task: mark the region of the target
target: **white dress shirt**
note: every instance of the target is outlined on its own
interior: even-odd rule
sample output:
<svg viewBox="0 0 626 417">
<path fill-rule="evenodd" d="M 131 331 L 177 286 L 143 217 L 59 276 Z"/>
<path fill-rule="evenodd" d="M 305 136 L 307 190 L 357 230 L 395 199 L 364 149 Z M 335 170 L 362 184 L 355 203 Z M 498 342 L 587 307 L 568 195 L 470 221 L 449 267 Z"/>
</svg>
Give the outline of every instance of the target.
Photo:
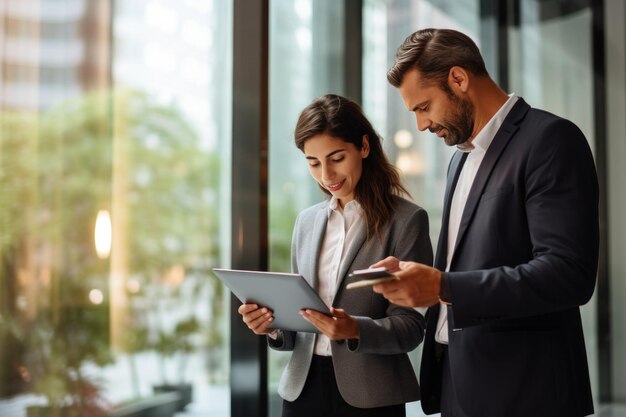
<svg viewBox="0 0 626 417">
<path fill-rule="evenodd" d="M 451 203 L 448 228 L 446 272 L 449 271 L 451 262 L 453 256 L 461 219 L 472 184 L 487 150 L 506 117 L 519 97 L 514 94 L 509 94 L 509 98 L 504 104 L 474 138 L 469 146 L 458 146 L 459 150 L 469 153 L 458 179 Z M 448 345 L 448 332 L 447 309 L 446 305 L 442 303 L 439 314 L 435 339 L 439 343 Z"/>
<path fill-rule="evenodd" d="M 355 200 L 349 201 L 342 210 L 337 200 L 332 196 L 328 210 L 328 220 L 318 263 L 318 293 L 327 306 L 331 307 L 341 277 L 338 276 L 342 262 L 344 261 L 347 250 L 353 242 L 363 220 L 361 205 Z M 322 334 L 318 333 L 314 353 L 323 356 L 331 356 L 330 339 Z"/>
</svg>

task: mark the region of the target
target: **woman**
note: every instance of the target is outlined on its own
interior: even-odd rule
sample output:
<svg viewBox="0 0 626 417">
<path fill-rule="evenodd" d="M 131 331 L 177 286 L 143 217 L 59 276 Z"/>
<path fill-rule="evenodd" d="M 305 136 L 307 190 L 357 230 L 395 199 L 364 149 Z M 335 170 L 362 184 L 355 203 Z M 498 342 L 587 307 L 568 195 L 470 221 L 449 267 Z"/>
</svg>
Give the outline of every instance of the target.
<svg viewBox="0 0 626 417">
<path fill-rule="evenodd" d="M 349 276 L 350 271 L 368 268 L 374 261 L 390 256 L 432 265 L 432 249 L 428 233 L 428 217 L 423 209 L 401 198 L 400 194 L 408 194 L 400 182 L 397 171 L 388 161 L 382 149 L 381 140 L 357 104 L 344 97 L 329 94 L 316 99 L 301 112 L 295 131 L 295 143 L 305 156 L 312 176 L 330 199 L 304 210 L 297 218 L 292 241 L 292 271 L 305 277 L 329 306 L 334 317 L 329 317 L 313 310 L 303 310 L 300 314 L 320 330 L 321 334 L 294 332 L 269 329 L 273 319 L 271 309 L 253 304 L 244 304 L 238 309 L 245 323 L 255 333 L 268 335 L 269 346 L 278 350 L 294 350 L 281 379 L 279 392 L 283 400 L 283 417 L 324 416 L 405 416 L 405 403 L 419 399 L 419 387 L 407 353 L 416 348 L 423 339 L 424 319 L 417 311 L 392 304 L 370 288 L 346 289 L 347 284 L 358 279 Z"/>
</svg>

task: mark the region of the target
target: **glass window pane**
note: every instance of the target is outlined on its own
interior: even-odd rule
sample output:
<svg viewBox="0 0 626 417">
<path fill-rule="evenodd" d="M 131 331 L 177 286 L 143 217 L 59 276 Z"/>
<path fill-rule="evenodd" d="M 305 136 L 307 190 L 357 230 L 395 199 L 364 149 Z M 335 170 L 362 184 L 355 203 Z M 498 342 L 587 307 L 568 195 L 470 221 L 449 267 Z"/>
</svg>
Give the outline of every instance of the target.
<svg viewBox="0 0 626 417">
<path fill-rule="evenodd" d="M 270 270 L 289 272 L 291 235 L 295 219 L 299 211 L 323 199 L 323 195 L 310 175 L 303 155 L 295 146 L 293 133 L 299 112 L 314 98 L 328 92 L 341 94 L 343 90 L 343 43 L 339 40 L 343 38 L 344 16 L 343 3 L 333 0 L 272 0 L 270 4 L 270 95 L 269 216 Z M 290 352 L 278 352 L 268 348 L 269 378 L 268 388 L 270 416 L 280 416 L 282 402 L 277 392 L 280 375 L 290 356 Z"/>
<path fill-rule="evenodd" d="M 416 204 L 425 208 L 429 216 L 431 240 L 435 249 L 440 230 L 447 169 L 450 158 L 456 149 L 444 145 L 433 133 L 417 131 L 414 115 L 406 109 L 398 91 L 387 82 L 386 73 L 392 64 L 395 52 L 407 36 L 418 29 L 430 27 L 455 29 L 464 32 L 480 46 L 480 2 L 476 0 L 466 0 L 453 2 L 441 0 L 364 0 L 363 40 L 364 44 L 363 69 L 363 107 L 374 126 L 384 138 L 384 148 L 391 161 L 400 169 L 403 181 Z M 407 405 L 407 414 L 424 416 L 418 401 Z M 419 372 L 421 345 L 410 354 L 414 368 Z"/>
<path fill-rule="evenodd" d="M 0 30 L 0 166 L 0 388 L 0 416 L 26 416 L 103 416 L 120 407 L 148 407 L 162 401 L 168 407 L 185 407 L 186 413 L 229 415 L 228 320 L 229 296 L 209 268 L 229 264 L 231 84 L 231 2 L 145 0 L 124 2 L 80 0 L 18 0 L 0 4 L 0 21 L 9 23 Z"/>
<path fill-rule="evenodd" d="M 509 74 L 511 90 L 522 96 L 531 106 L 541 108 L 572 121 L 582 130 L 593 151 L 594 147 L 594 127 L 593 72 L 592 17 L 591 2 L 584 1 L 572 2 L 554 2 L 550 5 L 532 0 L 520 1 L 519 14 L 520 25 L 509 29 L 510 48 L 509 53 Z M 596 336 L 596 297 L 595 293 L 590 302 L 581 307 L 586 347 L 593 393 L 597 398 L 598 390 L 598 346 Z"/>
<path fill-rule="evenodd" d="M 606 122 L 605 143 L 606 147 L 605 166 L 600 165 L 600 160 L 597 161 L 599 170 L 606 169 L 606 210 L 607 250 L 606 248 L 608 282 L 603 283 L 609 299 L 608 304 L 599 304 L 604 302 L 603 297 L 598 297 L 598 314 L 602 321 L 609 315 L 609 323 L 604 322 L 598 330 L 599 360 L 601 388 L 606 387 L 607 376 L 610 376 L 610 392 L 598 392 L 600 399 L 606 402 L 611 401 L 610 407 L 605 402 L 600 412 L 611 410 L 614 416 L 622 417 L 626 416 L 626 358 L 622 352 L 626 352 L 626 327 L 623 319 L 626 315 L 626 305 L 623 301 L 626 297 L 626 265 L 624 258 L 626 243 L 626 194 L 623 189 L 626 182 L 626 142 L 623 135 L 626 130 L 626 119 L 624 115 L 626 108 L 626 88 L 620 86 L 626 86 L 626 41 L 624 21 L 626 17 L 626 2 L 605 2 L 604 15 L 604 43 L 606 58 L 606 111 L 605 120 L 601 115 L 598 119 L 598 123 Z"/>
</svg>

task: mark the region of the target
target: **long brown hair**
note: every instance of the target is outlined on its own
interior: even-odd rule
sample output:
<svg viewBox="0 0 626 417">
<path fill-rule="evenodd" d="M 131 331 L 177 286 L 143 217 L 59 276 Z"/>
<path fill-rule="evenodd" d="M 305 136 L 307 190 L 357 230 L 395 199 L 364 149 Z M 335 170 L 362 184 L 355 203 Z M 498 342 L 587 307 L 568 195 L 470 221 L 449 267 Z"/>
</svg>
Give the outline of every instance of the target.
<svg viewBox="0 0 626 417">
<path fill-rule="evenodd" d="M 362 207 L 365 217 L 368 239 L 373 235 L 380 236 L 383 226 L 393 213 L 394 205 L 394 195 L 409 194 L 407 190 L 402 186 L 397 169 L 389 162 L 383 151 L 380 137 L 376 132 L 362 111 L 359 105 L 350 99 L 335 94 L 327 94 L 313 100 L 301 113 L 296 126 L 294 135 L 296 146 L 304 153 L 304 145 L 306 141 L 317 135 L 326 134 L 352 144 L 360 151 L 363 146 L 363 137 L 367 134 L 370 149 L 369 154 L 363 161 L 361 178 L 355 188 L 355 199 Z M 320 186 L 325 193 L 330 195 L 329 191 Z"/>
</svg>

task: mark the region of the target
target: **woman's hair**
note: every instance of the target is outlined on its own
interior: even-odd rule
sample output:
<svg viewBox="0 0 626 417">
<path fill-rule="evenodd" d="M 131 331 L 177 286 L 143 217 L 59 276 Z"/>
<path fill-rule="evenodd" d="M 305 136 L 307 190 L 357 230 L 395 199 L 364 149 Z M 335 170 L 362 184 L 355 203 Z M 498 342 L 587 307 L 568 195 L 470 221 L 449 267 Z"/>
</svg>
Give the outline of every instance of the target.
<svg viewBox="0 0 626 417">
<path fill-rule="evenodd" d="M 317 135 L 326 134 L 352 144 L 360 151 L 363 146 L 363 136 L 368 135 L 370 151 L 367 157 L 362 160 L 362 173 L 359 181 L 355 188 L 355 199 L 361 206 L 364 212 L 368 239 L 375 234 L 380 237 L 382 227 L 392 215 L 394 206 L 394 195 L 409 194 L 407 190 L 402 186 L 397 169 L 389 162 L 382 148 L 381 139 L 363 113 L 359 105 L 350 99 L 332 94 L 327 94 L 313 100 L 301 113 L 295 129 L 295 144 L 303 152 L 306 141 Z M 325 193 L 330 194 L 328 190 L 321 187 Z"/>
<path fill-rule="evenodd" d="M 408 36 L 396 52 L 393 66 L 388 70 L 387 77 L 389 83 L 396 87 L 400 86 L 406 73 L 413 69 L 417 69 L 424 80 L 431 81 L 447 87 L 447 79 L 450 68 L 457 66 L 462 67 L 477 76 L 488 76 L 484 61 L 476 44 L 466 35 L 458 31 L 447 29 L 425 29 L 419 30 Z"/>
</svg>

